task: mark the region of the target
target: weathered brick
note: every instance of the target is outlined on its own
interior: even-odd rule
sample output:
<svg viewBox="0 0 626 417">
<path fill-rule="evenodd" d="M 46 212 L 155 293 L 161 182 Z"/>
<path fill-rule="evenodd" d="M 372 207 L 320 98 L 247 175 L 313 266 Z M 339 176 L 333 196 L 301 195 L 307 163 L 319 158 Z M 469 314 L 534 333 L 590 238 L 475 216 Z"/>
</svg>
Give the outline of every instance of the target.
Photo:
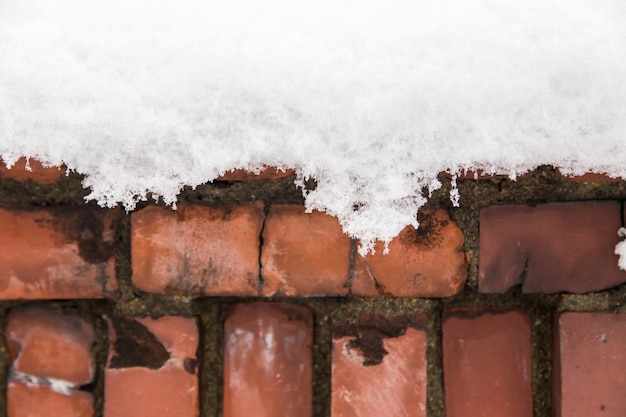
<svg viewBox="0 0 626 417">
<path fill-rule="evenodd" d="M 585 313 L 563 313 L 558 318 L 557 323 L 558 327 L 555 331 L 554 382 L 553 386 L 555 417 L 573 417 L 577 416 L 594 417 L 623 417 L 626 409 L 626 333 L 626 314 Z"/>
<path fill-rule="evenodd" d="M 267 167 L 257 174 L 241 169 L 237 169 L 230 171 L 228 171 L 216 179 L 219 181 L 241 181 L 254 180 L 275 179 L 284 178 L 294 174 L 294 170 L 292 169 L 281 170 L 274 167 Z"/>
<path fill-rule="evenodd" d="M 31 307 L 11 311 L 5 333 L 9 350 L 12 360 L 12 372 L 23 374 L 39 378 L 52 378 L 61 380 L 71 383 L 74 387 L 89 383 L 94 378 L 94 362 L 91 352 L 91 347 L 94 340 L 93 326 L 77 316 L 66 315 L 55 311 Z"/>
<path fill-rule="evenodd" d="M 261 256 L 262 276 L 265 281 L 262 290 L 263 295 L 312 296 L 330 296 L 347 294 L 347 288 L 350 272 L 351 239 L 343 233 L 341 227 L 336 218 L 320 212 L 306 213 L 303 207 L 295 205 L 273 205 L 266 220 L 263 236 L 264 242 Z"/>
<path fill-rule="evenodd" d="M 531 347 L 530 324 L 527 315 L 519 311 L 486 311 L 478 309 L 458 309 L 445 312 L 443 322 L 443 360 L 446 412 L 447 417 L 489 417 L 496 416 L 519 417 L 533 417 L 533 404 L 531 386 Z"/>
<path fill-rule="evenodd" d="M 224 324 L 225 338 L 224 365 L 224 394 L 223 407 L 224 417 L 248 417 L 252 414 L 256 417 L 310 417 L 312 413 L 312 318 L 309 310 L 303 307 L 270 303 L 237 304 L 230 312 Z"/>
<path fill-rule="evenodd" d="M 132 282 L 140 290 L 152 293 L 200 295 L 258 295 L 260 238 L 264 215 L 261 203 L 232 206 L 207 207 L 203 206 L 180 206 L 175 211 L 166 207 L 149 207 L 132 214 L 131 248 L 132 254 Z"/>
<path fill-rule="evenodd" d="M 466 256 L 463 248 L 464 236 L 459 227 L 452 221 L 444 210 L 420 213 L 420 224 L 417 230 L 411 226 L 406 227 L 389 245 L 389 254 L 383 254 L 384 248 L 382 243 L 377 244 L 376 253 L 363 257 L 359 255 L 355 256 L 351 290 L 353 295 L 366 296 L 386 295 L 400 297 L 448 297 L 457 293 L 465 282 L 467 273 Z"/>
<path fill-rule="evenodd" d="M 517 286 L 527 293 L 546 293 L 563 292 L 582 293 L 606 289 L 626 282 L 626 273 L 617 267 L 618 256 L 614 254 L 615 245 L 619 242 L 617 231 L 621 226 L 620 203 L 611 201 L 577 202 L 541 204 L 535 207 L 518 205 L 512 206 L 493 206 L 482 210 L 480 216 L 480 246 L 479 291 L 487 293 L 504 292 Z"/>
<path fill-rule="evenodd" d="M 424 330 L 426 318 L 423 314 L 410 317 L 362 317 L 358 326 L 348 326 L 336 329 L 333 341 L 332 368 L 332 394 L 331 417 L 378 417 L 383 416 L 406 417 L 426 417 L 426 354 L 427 336 Z"/>
<path fill-rule="evenodd" d="M 169 316 L 157 319 L 116 317 L 111 317 L 109 327 L 110 348 L 108 363 L 105 373 L 105 392 L 104 417 L 131 417 L 140 416 L 163 417 L 196 417 L 198 413 L 198 360 L 196 354 L 198 343 L 198 332 L 196 321 L 191 318 Z"/>
<path fill-rule="evenodd" d="M 56 391 L 48 385 L 37 385 L 29 384 L 19 381 L 13 381 L 8 384 L 7 391 L 7 413 L 8 417 L 92 417 L 94 414 L 93 399 L 91 394 L 80 391 L 73 391 L 66 393 Z"/>
<path fill-rule="evenodd" d="M 16 210 L 0 208 L 0 299 L 58 299 L 111 297 L 117 293 L 117 282 L 115 278 L 114 259 L 115 228 L 122 212 L 118 210 L 107 210 L 86 206 L 81 207 L 65 207 L 30 210 Z"/>
<path fill-rule="evenodd" d="M 6 178 L 21 182 L 31 180 L 40 184 L 51 184 L 55 182 L 64 175 L 65 171 L 60 168 L 62 167 L 45 167 L 38 161 L 31 158 L 28 162 L 28 168 L 27 168 L 27 159 L 22 156 L 9 170 L 0 158 L 0 175 L 2 178 Z"/>
</svg>

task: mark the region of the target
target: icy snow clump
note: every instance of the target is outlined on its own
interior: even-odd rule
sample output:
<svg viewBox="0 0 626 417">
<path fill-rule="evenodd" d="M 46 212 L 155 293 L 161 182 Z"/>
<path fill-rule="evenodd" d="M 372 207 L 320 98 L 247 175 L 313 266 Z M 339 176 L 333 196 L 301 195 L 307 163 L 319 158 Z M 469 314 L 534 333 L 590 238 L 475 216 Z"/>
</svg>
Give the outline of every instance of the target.
<svg viewBox="0 0 626 417">
<path fill-rule="evenodd" d="M 182 186 L 202 184 L 233 168 L 258 169 L 265 165 L 295 169 L 300 180 L 314 177 L 318 187 L 306 196 L 307 209 L 325 211 L 338 217 L 346 233 L 363 241 L 362 251 L 371 249 L 376 238 L 388 243 L 406 224 L 416 225 L 416 211 L 426 202 L 422 189 L 438 189 L 437 174 L 445 170 L 453 174 L 468 169 L 515 175 L 545 163 L 560 167 L 565 173 L 602 172 L 625 178 L 626 77 L 626 3 L 622 0 L 379 0 L 254 1 L 166 0 L 0 0 L 0 155 L 9 166 L 20 156 L 34 157 L 48 164 L 61 164 L 86 175 L 85 186 L 92 188 L 89 197 L 108 207 L 121 203 L 130 210 L 150 192 L 173 204 Z"/>
</svg>

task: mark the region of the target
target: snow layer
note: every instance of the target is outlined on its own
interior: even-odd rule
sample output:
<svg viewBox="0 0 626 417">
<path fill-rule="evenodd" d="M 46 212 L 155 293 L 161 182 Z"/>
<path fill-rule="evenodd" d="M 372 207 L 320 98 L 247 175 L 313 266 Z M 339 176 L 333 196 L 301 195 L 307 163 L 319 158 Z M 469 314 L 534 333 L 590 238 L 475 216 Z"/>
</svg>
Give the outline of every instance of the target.
<svg viewBox="0 0 626 417">
<path fill-rule="evenodd" d="M 0 0 L 0 155 L 9 166 L 22 154 L 54 165 L 62 163 L 84 175 L 91 198 L 108 207 L 121 203 L 129 209 L 149 192 L 173 204 L 182 186 L 202 184 L 233 168 L 259 169 L 263 164 L 296 169 L 299 179 L 316 178 L 318 188 L 306 196 L 306 207 L 337 215 L 346 233 L 363 240 L 362 250 L 371 249 L 375 238 L 388 242 L 407 224 L 416 225 L 416 212 L 425 202 L 421 189 L 438 189 L 437 173 L 472 169 L 515 176 L 544 163 L 558 166 L 566 173 L 601 172 L 626 177 L 624 142 L 626 125 L 626 3 L 622 0 L 289 0 L 254 1 L 166 0 Z"/>
</svg>

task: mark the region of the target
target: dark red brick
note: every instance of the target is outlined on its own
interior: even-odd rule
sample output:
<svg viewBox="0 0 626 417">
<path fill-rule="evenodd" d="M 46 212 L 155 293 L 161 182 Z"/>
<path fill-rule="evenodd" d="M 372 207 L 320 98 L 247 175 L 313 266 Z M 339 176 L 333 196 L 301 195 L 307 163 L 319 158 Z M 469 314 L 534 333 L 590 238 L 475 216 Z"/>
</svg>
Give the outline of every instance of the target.
<svg viewBox="0 0 626 417">
<path fill-rule="evenodd" d="M 121 212 L 83 206 L 29 210 L 0 209 L 0 299 L 61 299 L 110 297 L 117 293 L 117 283 L 115 276 L 113 249 L 115 241 L 115 228 Z"/>
<path fill-rule="evenodd" d="M 623 417 L 626 409 L 626 349 L 626 314 L 586 313 L 562 313 L 558 318 L 554 346 L 555 350 L 554 379 L 553 391 L 555 395 L 554 403 L 555 417 L 572 417 L 576 416 L 595 417 Z"/>
<path fill-rule="evenodd" d="M 0 161 L 0 176 L 6 178 L 21 182 L 31 180 L 40 184 L 50 184 L 54 183 L 66 173 L 61 167 L 45 167 L 38 161 L 31 158 L 28 162 L 28 167 L 26 158 L 22 157 L 9 169 L 7 168 L 1 158 Z"/>
<path fill-rule="evenodd" d="M 94 376 L 94 362 L 91 352 L 94 335 L 92 326 L 80 317 L 66 315 L 55 311 L 36 308 L 24 308 L 12 311 L 9 315 L 7 327 L 5 331 L 8 346 L 12 359 L 12 371 L 40 378 L 52 378 L 62 380 L 70 383 L 74 386 L 79 386 L 91 382 Z"/>
<path fill-rule="evenodd" d="M 384 254 L 384 246 L 381 242 L 376 245 L 376 253 L 363 257 L 357 254 L 355 258 L 351 288 L 352 294 L 360 296 L 371 296 L 384 295 L 400 297 L 448 297 L 457 293 L 465 283 L 467 272 L 466 257 L 463 247 L 464 237 L 462 232 L 443 209 L 432 212 L 428 210 L 420 215 L 420 224 L 417 230 L 411 226 L 406 227 L 389 245 L 389 254 Z"/>
<path fill-rule="evenodd" d="M 7 413 L 8 417 L 92 417 L 94 414 L 93 399 L 91 394 L 80 391 L 73 391 L 68 393 L 64 393 L 53 390 L 49 385 L 35 385 L 17 381 L 13 381 L 8 384 L 7 391 Z"/>
<path fill-rule="evenodd" d="M 281 170 L 274 167 L 267 167 L 257 174 L 252 172 L 241 169 L 236 169 L 225 173 L 216 179 L 219 181 L 245 181 L 252 180 L 275 179 L 284 178 L 294 174 L 294 170 L 292 169 Z"/>
<path fill-rule="evenodd" d="M 166 207 L 149 207 L 132 214 L 131 248 L 132 252 L 133 284 L 140 290 L 152 293 L 196 295 L 258 295 L 260 238 L 264 215 L 261 203 L 235 206 L 208 207 L 204 206 L 180 206 L 175 211 Z"/>
<path fill-rule="evenodd" d="M 267 296 L 279 295 L 298 296 L 334 296 L 347 294 L 347 288 L 350 272 L 351 239 L 343 233 L 341 227 L 336 218 L 320 212 L 306 213 L 303 207 L 294 205 L 277 205 L 271 207 L 263 233 L 264 242 L 261 255 L 262 275 L 265 281 L 261 292 Z"/>
<path fill-rule="evenodd" d="M 252 415 L 256 417 L 312 417 L 312 318 L 308 309 L 298 306 L 269 303 L 237 304 L 229 314 L 224 324 L 225 338 L 224 365 L 224 390 L 223 413 L 224 417 L 248 417 Z"/>
<path fill-rule="evenodd" d="M 617 230 L 621 227 L 620 202 L 604 201 L 557 203 L 544 204 L 533 207 L 519 205 L 513 206 L 493 206 L 482 210 L 480 216 L 480 248 L 479 291 L 487 293 L 503 292 L 520 285 L 524 293 L 546 293 L 563 292 L 582 293 L 606 289 L 626 282 L 626 273 L 617 267 L 618 256 L 614 254 L 615 246 L 619 241 Z"/>
<path fill-rule="evenodd" d="M 496 416 L 519 417 L 533 417 L 533 404 L 531 386 L 531 347 L 530 324 L 527 315 L 519 311 L 486 311 L 478 309 L 458 309 L 445 312 L 443 322 L 443 359 L 446 412 L 446 417 L 491 417 Z"/>
<path fill-rule="evenodd" d="M 198 413 L 198 360 L 196 353 L 198 346 L 198 331 L 195 319 L 169 316 L 156 319 L 116 317 L 111 318 L 109 329 L 110 347 L 108 364 L 105 374 L 105 392 L 104 417 L 134 417 L 139 416 L 162 417 L 196 417 Z"/>
<path fill-rule="evenodd" d="M 414 327 L 408 324 L 382 320 L 366 320 L 358 327 L 353 329 L 354 335 L 346 335 L 342 332 L 333 339 L 332 370 L 332 394 L 331 417 L 378 417 L 383 416 L 406 417 L 426 417 L 426 355 L 427 335 L 421 326 Z M 422 316 L 420 321 L 424 323 L 426 319 Z"/>
</svg>

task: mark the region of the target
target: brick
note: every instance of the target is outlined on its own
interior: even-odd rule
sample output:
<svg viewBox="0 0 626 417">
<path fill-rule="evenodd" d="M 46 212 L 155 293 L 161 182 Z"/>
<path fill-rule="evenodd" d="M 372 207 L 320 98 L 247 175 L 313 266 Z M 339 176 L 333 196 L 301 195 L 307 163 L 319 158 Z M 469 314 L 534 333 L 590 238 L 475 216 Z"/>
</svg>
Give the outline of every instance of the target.
<svg viewBox="0 0 626 417">
<path fill-rule="evenodd" d="M 166 417 L 196 417 L 198 413 L 198 365 L 197 352 L 199 335 L 195 319 L 172 316 L 157 319 L 118 317 L 111 317 L 109 325 L 110 348 L 107 368 L 105 372 L 105 388 L 104 417 L 133 417 L 137 416 Z"/>
<path fill-rule="evenodd" d="M 65 207 L 31 210 L 0 209 L 0 299 L 60 299 L 112 297 L 117 294 L 117 282 L 115 278 L 114 258 L 115 228 L 122 212 L 118 210 L 107 210 L 86 206 L 80 207 Z"/>
<path fill-rule="evenodd" d="M 402 317 L 386 319 L 381 317 L 370 317 L 360 321 L 359 326 L 348 326 L 335 332 L 333 340 L 332 369 L 332 388 L 331 417 L 378 417 L 383 416 L 406 417 L 426 417 L 426 354 L 427 336 L 424 330 L 426 319 L 423 314 L 412 317 Z"/>
<path fill-rule="evenodd" d="M 384 295 L 400 297 L 448 297 L 457 293 L 464 285 L 467 274 L 466 256 L 463 249 L 464 237 L 462 231 L 449 217 L 445 210 L 420 212 L 418 230 L 408 225 L 389 245 L 389 254 L 383 254 L 384 248 L 382 243 L 377 243 L 375 255 L 370 254 L 364 257 L 360 255 L 355 256 L 351 288 L 352 294 L 360 296 L 371 296 Z"/>
<path fill-rule="evenodd" d="M 230 312 L 224 324 L 225 340 L 224 363 L 224 388 L 223 407 L 224 417 L 247 417 L 252 414 L 256 417 L 312 417 L 312 317 L 309 310 L 303 307 L 270 303 L 237 304 Z"/>
<path fill-rule="evenodd" d="M 91 353 L 91 347 L 94 340 L 93 326 L 77 316 L 66 315 L 55 311 L 31 307 L 11 311 L 8 317 L 8 322 L 5 332 L 7 343 L 12 360 L 12 371 L 21 374 L 25 374 L 39 378 L 53 378 L 69 382 L 74 386 L 79 386 L 91 382 L 94 376 L 94 360 Z"/>
<path fill-rule="evenodd" d="M 626 408 L 626 338 L 626 314 L 585 313 L 562 313 L 557 320 L 558 329 L 555 329 L 556 338 L 554 344 L 555 352 L 554 375 L 555 379 L 553 388 L 555 417 L 564 417 L 583 416 L 622 417 Z"/>
<path fill-rule="evenodd" d="M 476 309 L 457 309 L 445 312 L 443 322 L 443 363 L 446 411 L 447 417 L 489 417 L 496 416 L 519 417 L 533 417 L 533 404 L 531 386 L 531 342 L 529 318 L 521 311 L 487 311 Z"/>
<path fill-rule="evenodd" d="M 179 206 L 177 210 L 164 207 L 149 207 L 132 214 L 131 244 L 133 273 L 132 280 L 135 287 L 149 293 L 195 295 L 258 295 L 260 238 L 264 215 L 261 203 L 236 206 Z"/>
<path fill-rule="evenodd" d="M 228 171 L 216 179 L 219 181 L 232 181 L 230 182 L 238 181 L 259 180 L 284 178 L 294 174 L 294 170 L 292 169 L 281 170 L 274 167 L 267 167 L 256 174 L 256 173 L 241 169 L 237 169 L 230 171 Z"/>
<path fill-rule="evenodd" d="M 92 417 L 94 414 L 93 399 L 91 394 L 80 391 L 73 391 L 69 393 L 64 393 L 53 390 L 50 386 L 44 385 L 35 385 L 29 384 L 19 381 L 13 381 L 8 384 L 7 391 L 7 413 L 8 417 Z"/>
<path fill-rule="evenodd" d="M 26 158 L 21 157 L 9 170 L 0 158 L 0 177 L 14 180 L 20 182 L 24 182 L 30 180 L 39 184 L 50 184 L 54 183 L 65 174 L 65 171 L 59 167 L 45 167 L 38 161 L 31 158 L 28 162 L 28 169 Z"/>
<path fill-rule="evenodd" d="M 519 205 L 511 206 L 493 206 L 482 210 L 480 216 L 480 244 L 479 291 L 486 293 L 500 293 L 520 286 L 524 293 L 550 293 L 561 292 L 582 293 L 606 289 L 626 282 L 626 273 L 617 267 L 618 256 L 614 254 L 615 246 L 619 241 L 617 231 L 621 226 L 620 203 L 611 201 L 591 201 L 587 202 L 556 203 L 544 204 L 533 207 Z"/>
<path fill-rule="evenodd" d="M 350 266 L 351 239 L 343 233 L 341 227 L 336 218 L 320 212 L 306 213 L 303 207 L 295 205 L 275 205 L 270 208 L 263 233 L 264 242 L 261 255 L 263 285 L 262 294 L 268 296 L 278 295 L 293 296 L 334 296 L 347 294 Z"/>
</svg>

